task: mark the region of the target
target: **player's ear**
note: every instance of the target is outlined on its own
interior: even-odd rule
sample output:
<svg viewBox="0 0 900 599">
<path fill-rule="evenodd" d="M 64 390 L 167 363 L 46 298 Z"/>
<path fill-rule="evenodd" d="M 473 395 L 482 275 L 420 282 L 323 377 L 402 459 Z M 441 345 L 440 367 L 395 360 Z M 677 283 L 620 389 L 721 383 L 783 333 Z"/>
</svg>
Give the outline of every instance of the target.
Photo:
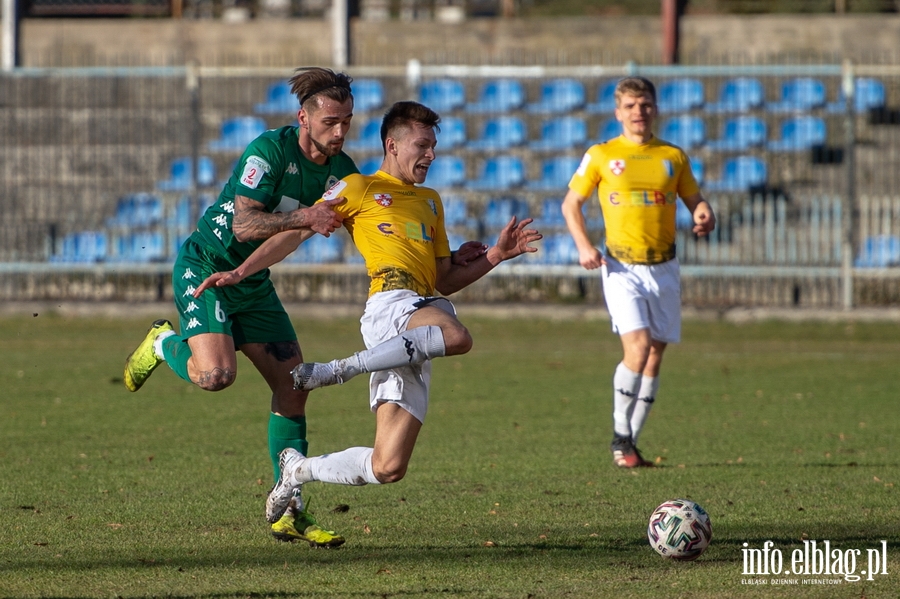
<svg viewBox="0 0 900 599">
<path fill-rule="evenodd" d="M 299 124 L 302 128 L 308 127 L 308 116 L 305 110 L 301 107 L 298 111 L 297 115 L 297 119 Z"/>
<path fill-rule="evenodd" d="M 388 154 L 394 155 L 398 155 L 397 143 L 395 139 L 391 137 L 387 137 L 385 141 L 385 147 Z"/>
</svg>

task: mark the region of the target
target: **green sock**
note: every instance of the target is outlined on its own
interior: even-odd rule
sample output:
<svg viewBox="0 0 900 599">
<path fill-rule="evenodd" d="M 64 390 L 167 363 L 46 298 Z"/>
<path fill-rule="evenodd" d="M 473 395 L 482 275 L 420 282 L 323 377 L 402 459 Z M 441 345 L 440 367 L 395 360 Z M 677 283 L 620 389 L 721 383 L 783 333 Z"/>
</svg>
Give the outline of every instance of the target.
<svg viewBox="0 0 900 599">
<path fill-rule="evenodd" d="M 281 473 L 279 465 L 279 456 L 282 450 L 290 447 L 300 451 L 303 455 L 307 455 L 308 445 L 306 438 L 307 427 L 305 416 L 291 417 L 285 417 L 271 413 L 268 428 L 268 441 L 270 457 L 273 467 L 275 481 L 279 480 Z"/>
<path fill-rule="evenodd" d="M 188 374 L 188 361 L 192 354 L 189 346 L 185 339 L 177 335 L 172 335 L 165 338 L 161 343 L 163 356 L 168 365 L 179 377 L 188 382 L 192 382 Z"/>
</svg>

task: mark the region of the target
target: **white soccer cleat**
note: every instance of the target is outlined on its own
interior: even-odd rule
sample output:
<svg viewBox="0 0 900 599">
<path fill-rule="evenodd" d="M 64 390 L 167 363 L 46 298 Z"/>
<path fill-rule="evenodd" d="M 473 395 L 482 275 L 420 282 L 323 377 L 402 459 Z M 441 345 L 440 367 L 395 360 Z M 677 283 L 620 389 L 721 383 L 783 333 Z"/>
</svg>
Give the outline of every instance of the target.
<svg viewBox="0 0 900 599">
<path fill-rule="evenodd" d="M 333 361 L 328 363 L 301 363 L 291 371 L 294 383 L 294 390 L 309 391 L 321 387 L 339 384 L 343 384 L 342 374 L 337 367 L 337 361 Z"/>
<path fill-rule="evenodd" d="M 299 495 L 301 484 L 294 482 L 294 474 L 306 459 L 300 452 L 292 448 L 287 448 L 280 453 L 279 465 L 282 474 L 268 495 L 266 503 L 266 518 L 269 523 L 275 523 L 283 516 L 295 495 Z"/>
</svg>

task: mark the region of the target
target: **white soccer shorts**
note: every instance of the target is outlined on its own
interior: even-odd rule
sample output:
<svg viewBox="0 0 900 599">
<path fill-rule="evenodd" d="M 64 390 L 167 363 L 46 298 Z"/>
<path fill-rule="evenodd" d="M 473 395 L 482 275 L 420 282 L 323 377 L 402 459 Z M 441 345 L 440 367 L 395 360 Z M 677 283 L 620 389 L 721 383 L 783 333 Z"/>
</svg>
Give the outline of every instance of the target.
<svg viewBox="0 0 900 599">
<path fill-rule="evenodd" d="M 646 328 L 650 330 L 652 339 L 666 343 L 679 343 L 681 333 L 681 303 L 680 270 L 677 259 L 654 265 L 641 265 L 622 263 L 609 256 L 604 256 L 607 264 L 602 267 L 602 280 L 605 299 L 612 323 L 612 330 L 619 335 Z"/>
<path fill-rule="evenodd" d="M 410 290 L 393 290 L 374 294 L 368 299 L 364 313 L 361 319 L 361 332 L 367 348 L 371 348 L 406 331 L 411 316 L 421 305 L 422 301 L 455 315 L 455 309 L 450 301 L 443 298 L 424 298 Z M 386 371 L 374 372 L 370 374 L 370 408 L 374 413 L 380 403 L 389 402 L 397 404 L 423 423 L 427 412 L 431 372 L 431 360 L 419 365 L 402 367 Z"/>
</svg>

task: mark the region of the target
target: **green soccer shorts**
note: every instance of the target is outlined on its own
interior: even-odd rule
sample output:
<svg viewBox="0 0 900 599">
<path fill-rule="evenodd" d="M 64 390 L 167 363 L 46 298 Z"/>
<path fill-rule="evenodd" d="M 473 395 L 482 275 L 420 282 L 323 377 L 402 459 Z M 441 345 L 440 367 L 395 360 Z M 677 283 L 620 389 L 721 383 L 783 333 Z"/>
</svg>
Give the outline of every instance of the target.
<svg viewBox="0 0 900 599">
<path fill-rule="evenodd" d="M 193 291 L 212 273 L 232 270 L 235 266 L 189 238 L 183 245 L 174 263 L 172 280 L 174 300 L 179 313 L 181 337 L 186 338 L 205 333 L 222 333 L 233 337 L 236 348 L 245 343 L 266 343 L 298 340 L 296 334 L 285 310 L 266 271 L 250 276 L 234 286 L 208 288 L 197 300 L 193 296 Z"/>
</svg>

